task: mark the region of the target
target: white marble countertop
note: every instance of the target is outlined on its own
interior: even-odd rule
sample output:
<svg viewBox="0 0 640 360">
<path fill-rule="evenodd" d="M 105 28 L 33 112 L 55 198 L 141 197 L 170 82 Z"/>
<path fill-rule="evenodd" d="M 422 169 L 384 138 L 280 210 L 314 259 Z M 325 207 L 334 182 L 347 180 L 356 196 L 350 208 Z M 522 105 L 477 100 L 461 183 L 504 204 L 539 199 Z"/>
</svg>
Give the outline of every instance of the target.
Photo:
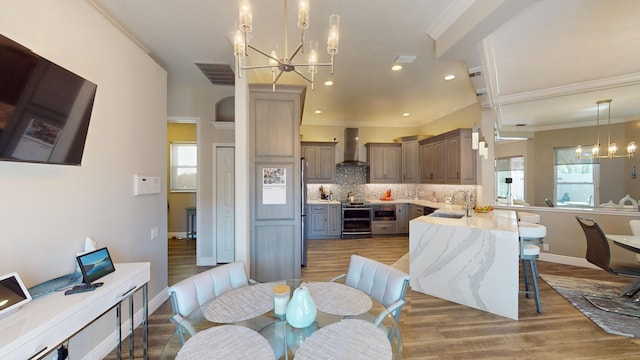
<svg viewBox="0 0 640 360">
<path fill-rule="evenodd" d="M 412 221 L 451 226 L 474 228 L 513 232 L 518 232 L 517 218 L 515 210 L 495 210 L 487 213 L 478 213 L 474 212 L 470 218 L 466 216 L 460 219 L 429 216 L 424 216 L 411 220 Z M 465 211 L 459 206 L 454 206 L 455 212 Z"/>
<path fill-rule="evenodd" d="M 336 200 L 308 200 L 307 203 L 308 204 L 314 205 L 321 204 L 341 204 L 341 202 Z"/>
</svg>

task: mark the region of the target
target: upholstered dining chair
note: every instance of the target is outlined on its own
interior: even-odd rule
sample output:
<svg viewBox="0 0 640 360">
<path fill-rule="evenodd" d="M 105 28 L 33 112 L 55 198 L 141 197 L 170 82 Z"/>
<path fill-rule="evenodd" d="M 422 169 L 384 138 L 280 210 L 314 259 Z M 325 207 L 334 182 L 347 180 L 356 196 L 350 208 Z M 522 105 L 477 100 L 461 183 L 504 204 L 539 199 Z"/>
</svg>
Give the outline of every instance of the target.
<svg viewBox="0 0 640 360">
<path fill-rule="evenodd" d="M 249 279 L 246 273 L 244 262 L 240 261 L 232 263 L 225 264 L 194 275 L 171 286 L 168 291 L 171 301 L 173 315 L 170 319 L 176 326 L 176 330 L 179 334 L 181 345 L 184 344 L 184 333 L 186 332 L 193 336 L 196 332 L 195 328 L 185 317 L 193 312 L 202 305 L 219 296 L 231 290 L 246 286 L 253 281 Z"/>
<path fill-rule="evenodd" d="M 592 219 L 576 216 L 577 219 L 585 234 L 587 242 L 586 260 L 595 265 L 612 274 L 629 276 L 640 277 L 640 265 L 631 263 L 615 262 L 611 261 L 611 254 L 608 239 L 596 221 Z M 622 291 L 621 296 L 630 297 L 634 295 L 638 291 L 634 289 L 636 282 Z"/>
<path fill-rule="evenodd" d="M 381 323 L 385 316 L 390 313 L 394 316 L 396 323 L 399 321 L 403 305 L 406 303 L 405 297 L 409 282 L 409 275 L 397 269 L 385 264 L 355 254 L 351 256 L 349 267 L 347 273 L 339 276 L 330 281 L 337 281 L 343 278 L 345 285 L 361 290 L 381 303 L 385 308 L 374 322 L 377 327 Z"/>
</svg>

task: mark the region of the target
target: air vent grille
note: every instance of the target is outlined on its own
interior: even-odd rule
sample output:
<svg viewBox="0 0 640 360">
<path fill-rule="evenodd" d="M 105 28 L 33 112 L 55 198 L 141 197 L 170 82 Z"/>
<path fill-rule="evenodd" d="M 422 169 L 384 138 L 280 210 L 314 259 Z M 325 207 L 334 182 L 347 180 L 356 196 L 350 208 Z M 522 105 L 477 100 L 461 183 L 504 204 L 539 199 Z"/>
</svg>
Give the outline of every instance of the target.
<svg viewBox="0 0 640 360">
<path fill-rule="evenodd" d="M 212 84 L 217 85 L 235 85 L 235 75 L 231 67 L 227 64 L 214 64 L 196 63 L 196 65 L 203 73 L 209 80 Z"/>
</svg>

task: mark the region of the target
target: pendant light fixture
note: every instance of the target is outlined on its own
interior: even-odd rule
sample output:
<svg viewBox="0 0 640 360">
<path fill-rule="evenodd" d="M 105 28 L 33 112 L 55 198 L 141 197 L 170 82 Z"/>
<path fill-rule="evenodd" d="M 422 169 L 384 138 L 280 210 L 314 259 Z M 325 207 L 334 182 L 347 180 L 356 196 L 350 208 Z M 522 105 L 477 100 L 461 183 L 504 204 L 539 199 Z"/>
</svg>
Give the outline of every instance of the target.
<svg viewBox="0 0 640 360">
<path fill-rule="evenodd" d="M 582 148 L 579 144 L 576 148 L 576 156 L 578 159 L 591 158 L 597 159 L 610 158 L 621 158 L 625 157 L 630 158 L 634 156 L 636 148 L 635 142 L 629 142 L 626 149 L 627 151 L 625 155 L 617 155 L 617 145 L 615 142 L 611 143 L 611 105 L 612 99 L 607 99 L 603 100 L 596 101 L 597 106 L 596 127 L 596 141 L 589 154 L 582 154 Z M 600 155 L 600 128 L 599 124 L 600 118 L 600 107 L 606 104 L 608 108 L 608 122 L 607 155 Z"/>
<path fill-rule="evenodd" d="M 252 32 L 252 15 L 250 6 L 247 2 L 240 6 L 239 19 L 239 28 L 236 32 L 234 39 L 234 52 L 236 59 L 236 73 L 240 79 L 242 70 L 257 69 L 271 69 L 273 90 L 275 92 L 275 84 L 285 72 L 294 72 L 310 83 L 313 91 L 314 78 L 318 67 L 330 66 L 332 75 L 334 72 L 334 58 L 338 52 L 340 19 L 339 15 L 329 15 L 329 33 L 327 43 L 327 51 L 331 57 L 329 63 L 318 63 L 318 41 L 309 41 L 309 54 L 307 63 L 294 63 L 294 58 L 300 53 L 304 53 L 305 31 L 309 26 L 309 0 L 299 0 L 298 5 L 297 25 L 300 30 L 300 42 L 291 55 L 288 51 L 288 27 L 287 23 L 288 13 L 288 1 L 284 0 L 284 53 L 281 58 L 274 50 L 267 52 L 259 49 L 250 43 L 248 33 Z M 253 66 L 243 66 L 242 61 L 248 54 L 248 49 L 252 49 L 268 59 L 268 64 Z M 296 68 L 307 67 L 308 76 Z"/>
</svg>

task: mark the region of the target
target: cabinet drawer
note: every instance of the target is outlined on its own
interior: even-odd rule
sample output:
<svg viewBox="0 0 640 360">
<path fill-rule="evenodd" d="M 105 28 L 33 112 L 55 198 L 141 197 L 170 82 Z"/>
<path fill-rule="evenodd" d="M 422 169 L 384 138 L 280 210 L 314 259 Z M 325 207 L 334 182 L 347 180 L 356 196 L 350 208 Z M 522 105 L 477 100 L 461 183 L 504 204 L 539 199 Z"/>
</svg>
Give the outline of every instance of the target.
<svg viewBox="0 0 640 360">
<path fill-rule="evenodd" d="M 311 205 L 310 208 L 310 212 L 317 213 L 327 213 L 328 211 L 328 206 L 324 205 Z"/>
<path fill-rule="evenodd" d="M 373 222 L 372 225 L 372 232 L 374 235 L 377 234 L 393 234 L 397 233 L 397 229 L 396 222 L 392 221 L 379 221 L 377 222 Z"/>
</svg>

